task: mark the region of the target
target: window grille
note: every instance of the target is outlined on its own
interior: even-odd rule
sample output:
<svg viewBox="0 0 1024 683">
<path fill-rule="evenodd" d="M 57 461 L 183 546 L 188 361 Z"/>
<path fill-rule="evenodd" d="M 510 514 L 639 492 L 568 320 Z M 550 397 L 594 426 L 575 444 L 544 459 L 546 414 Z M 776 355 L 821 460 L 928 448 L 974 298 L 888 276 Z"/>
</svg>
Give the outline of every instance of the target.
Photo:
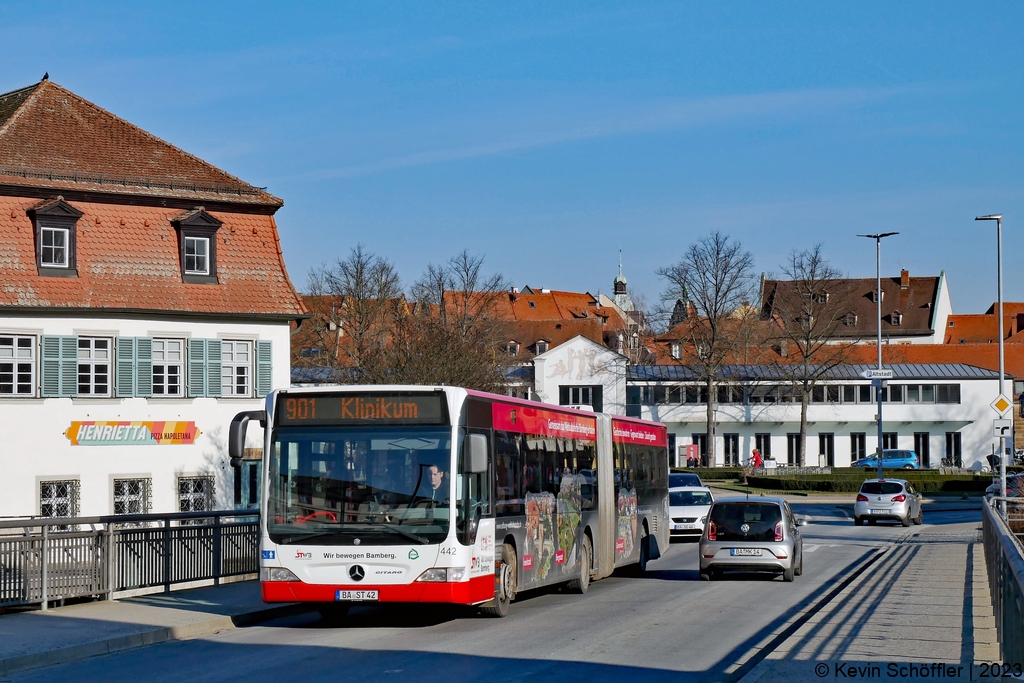
<svg viewBox="0 0 1024 683">
<path fill-rule="evenodd" d="M 66 268 L 68 264 L 68 257 L 69 229 L 60 228 L 41 227 L 41 249 L 40 258 L 42 266 L 51 267 L 59 267 Z"/>
<path fill-rule="evenodd" d="M 183 512 L 197 512 L 213 510 L 215 480 L 212 476 L 202 476 L 198 477 L 178 477 L 178 511 Z"/>
<path fill-rule="evenodd" d="M 151 497 L 152 480 L 148 478 L 134 478 L 130 479 L 114 479 L 114 514 L 144 514 L 149 512 L 151 507 Z"/>
<path fill-rule="evenodd" d="M 79 515 L 80 482 L 76 480 L 62 480 L 58 481 L 40 481 L 40 515 L 44 517 L 73 517 Z"/>
<path fill-rule="evenodd" d="M 191 237 L 185 237 L 185 273 L 189 274 L 208 275 L 210 270 L 208 258 L 209 252 L 209 238 Z"/>
</svg>

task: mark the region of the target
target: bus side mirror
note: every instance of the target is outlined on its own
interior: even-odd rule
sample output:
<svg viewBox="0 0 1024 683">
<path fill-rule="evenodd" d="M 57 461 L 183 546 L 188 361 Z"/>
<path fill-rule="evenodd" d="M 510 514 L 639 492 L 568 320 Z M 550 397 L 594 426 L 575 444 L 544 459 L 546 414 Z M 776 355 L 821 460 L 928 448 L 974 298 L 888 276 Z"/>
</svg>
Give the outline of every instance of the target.
<svg viewBox="0 0 1024 683">
<path fill-rule="evenodd" d="M 248 411 L 239 413 L 232 419 L 229 429 L 228 449 L 231 467 L 236 468 L 241 466 L 244 454 L 247 426 L 250 419 L 256 419 L 265 427 L 267 418 L 266 411 Z"/>
<path fill-rule="evenodd" d="M 479 434 L 469 434 L 466 449 L 466 472 L 476 474 L 488 472 L 488 442 L 486 436 Z"/>
</svg>

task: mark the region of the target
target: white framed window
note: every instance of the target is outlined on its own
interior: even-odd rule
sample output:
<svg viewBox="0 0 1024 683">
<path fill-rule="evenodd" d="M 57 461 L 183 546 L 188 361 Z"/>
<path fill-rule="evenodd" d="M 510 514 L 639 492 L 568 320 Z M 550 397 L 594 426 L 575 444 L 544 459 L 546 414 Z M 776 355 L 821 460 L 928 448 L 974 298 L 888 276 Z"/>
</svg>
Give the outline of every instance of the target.
<svg viewBox="0 0 1024 683">
<path fill-rule="evenodd" d="M 144 514 L 149 512 L 150 507 L 152 480 L 148 478 L 128 478 L 124 479 L 113 479 L 113 500 L 114 514 Z"/>
<path fill-rule="evenodd" d="M 36 341 L 34 336 L 6 335 L 0 335 L 0 396 L 35 396 L 35 389 Z"/>
<path fill-rule="evenodd" d="M 78 337 L 78 395 L 83 396 L 106 396 L 110 394 L 111 339 L 107 338 Z"/>
<path fill-rule="evenodd" d="M 196 237 L 184 236 L 184 251 L 185 273 L 195 275 L 208 275 L 210 271 L 209 264 L 209 246 L 210 240 L 206 237 Z"/>
<path fill-rule="evenodd" d="M 154 396 L 183 396 L 184 350 L 184 340 L 176 339 L 160 339 L 154 338 L 152 350 L 152 392 Z"/>
<path fill-rule="evenodd" d="M 548 351 L 548 341 L 538 341 L 536 344 L 537 354 L 542 354 Z"/>
<path fill-rule="evenodd" d="M 677 360 L 681 358 L 681 345 L 678 343 L 672 343 L 670 346 L 670 354 L 672 358 Z"/>
<path fill-rule="evenodd" d="M 65 268 L 69 266 L 68 254 L 70 230 L 66 228 L 60 228 L 41 226 L 40 231 L 40 257 L 41 265 L 47 267 L 60 267 Z"/>
<path fill-rule="evenodd" d="M 252 343 L 247 341 L 233 341 L 223 340 L 221 344 L 222 357 L 221 361 L 222 383 L 222 396 L 251 396 L 252 390 Z"/>
<path fill-rule="evenodd" d="M 178 511 L 183 512 L 196 512 L 213 510 L 214 494 L 214 478 L 210 476 L 200 476 L 196 477 L 178 477 Z"/>
</svg>

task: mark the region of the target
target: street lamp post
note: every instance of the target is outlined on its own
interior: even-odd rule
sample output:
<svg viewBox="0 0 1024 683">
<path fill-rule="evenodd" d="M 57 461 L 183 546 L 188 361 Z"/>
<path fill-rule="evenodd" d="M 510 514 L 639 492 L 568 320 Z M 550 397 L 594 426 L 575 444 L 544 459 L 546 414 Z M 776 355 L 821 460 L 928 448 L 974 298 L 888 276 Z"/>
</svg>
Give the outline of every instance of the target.
<svg viewBox="0 0 1024 683">
<path fill-rule="evenodd" d="M 1004 344 L 1003 299 L 1002 254 L 1002 243 L 1001 224 L 1002 214 L 991 214 L 993 215 L 978 216 L 974 220 L 995 220 L 997 227 L 997 286 L 998 292 L 997 296 L 998 336 L 999 391 L 1000 396 L 1005 396 L 1004 387 Z M 1006 467 L 1005 438 L 1001 431 L 999 436 L 1000 482 L 1000 497 L 1006 497 Z M 1001 504 L 1005 515 L 1005 506 Z"/>
<path fill-rule="evenodd" d="M 877 234 L 861 234 L 857 236 L 876 240 L 876 281 L 877 323 L 877 370 L 883 370 L 881 336 L 881 313 L 882 295 L 880 275 L 880 246 L 882 238 L 899 234 L 897 231 Z M 877 411 L 877 446 L 876 450 L 877 466 L 877 476 L 880 480 L 884 478 L 883 469 L 883 436 L 882 395 L 883 381 L 880 377 L 873 383 L 876 389 Z"/>
</svg>

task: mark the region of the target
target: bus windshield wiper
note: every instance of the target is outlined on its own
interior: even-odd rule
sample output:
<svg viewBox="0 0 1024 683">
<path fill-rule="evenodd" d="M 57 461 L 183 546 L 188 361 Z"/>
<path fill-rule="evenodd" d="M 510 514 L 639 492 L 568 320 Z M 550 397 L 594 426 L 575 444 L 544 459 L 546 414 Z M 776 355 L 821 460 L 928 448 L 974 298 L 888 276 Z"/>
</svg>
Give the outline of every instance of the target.
<svg viewBox="0 0 1024 683">
<path fill-rule="evenodd" d="M 280 544 L 290 544 L 324 536 L 355 535 L 366 532 L 378 532 L 383 531 L 395 533 L 420 544 L 427 544 L 431 541 L 424 537 L 384 524 L 361 524 L 356 528 L 330 529 L 288 536 L 281 540 Z"/>
<path fill-rule="evenodd" d="M 426 544 L 430 543 L 430 540 L 424 537 L 408 532 L 402 530 L 394 526 L 390 526 L 385 524 L 377 524 L 373 525 L 366 525 L 374 530 L 384 530 L 398 534 L 406 538 L 422 544 Z"/>
</svg>

